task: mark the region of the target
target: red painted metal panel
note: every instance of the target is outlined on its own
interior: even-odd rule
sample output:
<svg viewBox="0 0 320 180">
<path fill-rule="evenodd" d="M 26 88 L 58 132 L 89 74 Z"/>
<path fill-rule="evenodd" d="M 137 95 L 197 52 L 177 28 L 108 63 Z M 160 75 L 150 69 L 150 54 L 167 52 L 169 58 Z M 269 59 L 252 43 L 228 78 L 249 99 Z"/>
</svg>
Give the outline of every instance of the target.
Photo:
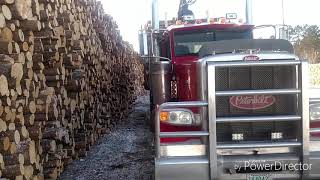
<svg viewBox="0 0 320 180">
<path fill-rule="evenodd" d="M 320 128 L 320 122 L 311 122 L 310 127 L 313 128 Z M 312 133 L 311 136 L 316 137 L 320 137 L 320 133 Z"/>
<path fill-rule="evenodd" d="M 175 59 L 174 67 L 175 67 L 176 78 L 178 86 L 178 94 L 179 100 L 184 101 L 190 101 L 197 100 L 197 90 L 196 63 L 197 57 L 195 56 L 188 56 L 184 57 L 180 57 Z"/>
</svg>

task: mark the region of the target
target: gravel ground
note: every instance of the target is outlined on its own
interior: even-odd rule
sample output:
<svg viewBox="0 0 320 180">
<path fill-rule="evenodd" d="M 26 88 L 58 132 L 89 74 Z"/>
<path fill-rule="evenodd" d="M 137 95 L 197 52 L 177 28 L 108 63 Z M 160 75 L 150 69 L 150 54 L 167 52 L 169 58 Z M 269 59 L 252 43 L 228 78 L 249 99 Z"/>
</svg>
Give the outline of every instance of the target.
<svg viewBox="0 0 320 180">
<path fill-rule="evenodd" d="M 134 105 L 134 107 L 129 117 L 120 124 L 118 124 L 110 134 L 106 135 L 99 140 L 95 146 L 91 149 L 86 158 L 75 161 L 65 169 L 60 179 L 65 180 L 99 180 L 103 179 L 112 180 L 148 180 L 153 179 L 154 169 L 154 150 L 152 144 L 153 135 L 149 130 L 147 123 L 147 117 L 146 115 L 149 110 L 149 101 L 148 96 L 143 96 L 138 98 Z"/>
</svg>

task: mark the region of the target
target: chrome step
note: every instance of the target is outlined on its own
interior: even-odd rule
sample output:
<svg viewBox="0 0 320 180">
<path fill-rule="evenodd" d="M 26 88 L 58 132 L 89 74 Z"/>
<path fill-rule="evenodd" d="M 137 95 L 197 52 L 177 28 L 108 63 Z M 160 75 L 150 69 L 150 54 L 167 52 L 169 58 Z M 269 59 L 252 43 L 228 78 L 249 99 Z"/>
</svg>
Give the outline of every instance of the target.
<svg viewBox="0 0 320 180">
<path fill-rule="evenodd" d="M 156 162 L 160 165 L 168 165 L 175 164 L 173 165 L 180 164 L 184 164 L 188 163 L 197 164 L 208 164 L 208 158 L 206 157 L 192 156 L 188 157 L 184 156 L 186 157 L 178 157 L 162 158 L 156 159 Z"/>
</svg>

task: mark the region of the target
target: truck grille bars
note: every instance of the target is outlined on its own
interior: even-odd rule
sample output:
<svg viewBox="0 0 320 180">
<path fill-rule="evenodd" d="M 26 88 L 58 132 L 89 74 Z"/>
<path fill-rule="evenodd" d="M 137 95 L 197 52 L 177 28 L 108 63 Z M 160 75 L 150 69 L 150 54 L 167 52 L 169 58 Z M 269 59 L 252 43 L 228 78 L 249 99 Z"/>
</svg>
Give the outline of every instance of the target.
<svg viewBox="0 0 320 180">
<path fill-rule="evenodd" d="M 236 96 L 249 95 L 272 94 L 272 95 L 279 94 L 295 94 L 299 95 L 299 112 L 298 112 L 302 119 L 300 119 L 301 123 L 302 132 L 299 142 L 284 141 L 280 142 L 275 142 L 247 143 L 239 145 L 240 144 L 232 144 L 224 147 L 227 148 L 240 148 L 255 147 L 259 148 L 272 147 L 302 146 L 302 151 L 303 163 L 308 163 L 309 149 L 309 99 L 307 95 L 308 84 L 307 75 L 308 64 L 305 62 L 294 60 L 270 60 L 266 61 L 260 61 L 250 62 L 246 61 L 234 62 L 235 61 L 227 62 L 208 62 L 207 69 L 208 75 L 207 79 L 208 87 L 208 97 L 209 131 L 209 146 L 210 150 L 209 157 L 211 178 L 214 179 L 218 178 L 217 148 L 219 148 L 217 142 L 217 111 L 216 96 Z M 216 91 L 216 72 L 217 68 L 229 67 L 271 67 L 278 66 L 298 66 L 298 75 L 299 73 L 298 81 L 299 81 L 297 89 L 276 89 L 254 90 L 246 90 L 224 91 Z M 274 121 L 273 116 L 265 119 L 267 121 Z M 282 116 L 289 120 L 296 119 L 296 118 Z"/>
<path fill-rule="evenodd" d="M 209 141 L 208 140 L 207 150 L 209 162 L 211 179 L 216 179 L 219 177 L 217 149 L 234 149 L 257 148 L 295 147 L 301 147 L 301 158 L 302 163 L 308 163 L 310 130 L 309 127 L 309 109 L 308 86 L 308 66 L 307 62 L 295 60 L 265 60 L 267 61 L 243 62 L 245 61 L 217 62 L 207 61 L 207 87 L 208 99 L 205 101 L 181 102 L 170 102 L 160 105 L 156 113 L 156 125 L 155 129 L 156 135 L 155 139 L 156 145 L 156 160 L 161 158 L 160 151 L 160 138 L 189 137 L 208 137 Z M 267 66 L 293 66 L 297 67 L 298 78 L 297 81 L 297 88 L 287 89 L 270 89 L 248 90 L 238 90 L 216 91 L 216 72 L 217 68 L 226 67 L 264 67 Z M 251 95 L 270 95 L 296 95 L 298 102 L 298 111 L 296 115 L 256 116 L 226 117 L 217 117 L 217 97 Z M 299 122 L 301 129 L 298 140 L 269 141 L 234 143 L 219 143 L 217 139 L 217 124 L 228 123 L 232 122 L 241 123 L 252 122 L 250 123 L 263 122 L 273 122 L 275 121 L 290 122 L 292 121 Z M 201 131 L 181 132 L 160 132 L 160 127 L 159 112 L 164 109 L 181 108 L 187 108 L 189 107 L 201 107 L 207 109 L 207 116 L 201 118 L 204 122 L 208 119 L 208 130 Z M 311 132 L 319 132 L 319 129 L 311 129 Z M 303 172 L 304 177 L 308 176 L 307 172 Z"/>
</svg>

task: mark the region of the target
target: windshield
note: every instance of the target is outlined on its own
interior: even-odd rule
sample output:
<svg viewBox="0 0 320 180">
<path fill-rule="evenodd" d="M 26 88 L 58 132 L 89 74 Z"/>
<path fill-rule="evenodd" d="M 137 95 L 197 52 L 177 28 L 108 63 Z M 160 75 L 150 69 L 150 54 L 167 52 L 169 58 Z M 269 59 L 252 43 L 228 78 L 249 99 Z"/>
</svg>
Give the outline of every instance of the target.
<svg viewBox="0 0 320 180">
<path fill-rule="evenodd" d="M 175 56 L 183 56 L 194 55 L 198 55 L 199 51 L 203 44 L 207 43 L 208 42 L 224 40 L 241 39 L 252 39 L 252 35 L 251 31 L 247 30 L 248 31 L 226 31 L 210 30 L 202 31 L 196 30 L 198 31 L 179 32 L 175 32 L 174 35 L 174 46 Z"/>
</svg>

